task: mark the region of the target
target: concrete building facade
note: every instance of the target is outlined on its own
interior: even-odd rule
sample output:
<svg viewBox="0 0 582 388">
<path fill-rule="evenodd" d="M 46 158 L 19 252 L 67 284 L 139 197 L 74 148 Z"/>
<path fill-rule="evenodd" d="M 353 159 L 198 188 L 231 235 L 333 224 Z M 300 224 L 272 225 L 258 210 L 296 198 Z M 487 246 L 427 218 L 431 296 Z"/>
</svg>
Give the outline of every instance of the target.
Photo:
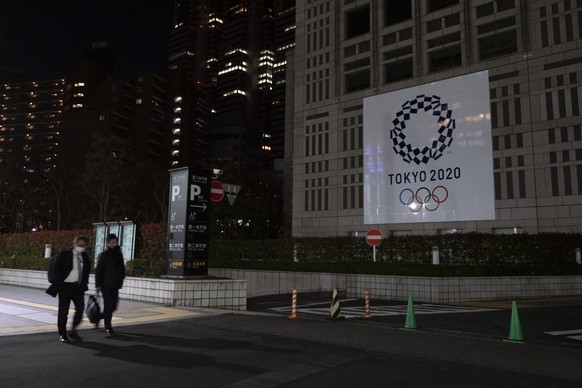
<svg viewBox="0 0 582 388">
<path fill-rule="evenodd" d="M 294 68 L 293 122 L 290 126 L 292 142 L 287 146 L 292 165 L 292 235 L 297 236 L 325 236 L 358 235 L 373 227 L 387 234 L 425 234 L 476 231 L 490 233 L 580 232 L 582 228 L 582 0 L 549 1 L 545 0 L 401 0 L 308 0 L 297 3 Z M 374 95 L 484 70 L 489 70 L 496 219 L 491 221 L 369 225 L 363 224 L 363 98 Z"/>
</svg>

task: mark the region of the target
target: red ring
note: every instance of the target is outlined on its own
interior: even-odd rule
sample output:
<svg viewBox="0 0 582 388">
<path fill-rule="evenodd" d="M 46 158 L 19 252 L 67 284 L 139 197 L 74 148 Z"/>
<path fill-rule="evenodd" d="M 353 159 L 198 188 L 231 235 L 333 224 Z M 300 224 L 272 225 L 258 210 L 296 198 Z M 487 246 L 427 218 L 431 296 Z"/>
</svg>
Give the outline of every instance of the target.
<svg viewBox="0 0 582 388">
<path fill-rule="evenodd" d="M 445 202 L 448 198 L 448 194 L 449 196 L 448 189 L 447 191 L 446 187 L 442 186 L 439 185 L 434 188 L 431 193 L 432 198 L 435 199 L 435 202 L 440 203 L 438 204 Z M 439 188 L 442 188 L 445 192 L 446 194 L 443 200 L 438 200 L 438 197 L 434 195 L 435 191 Z"/>
</svg>

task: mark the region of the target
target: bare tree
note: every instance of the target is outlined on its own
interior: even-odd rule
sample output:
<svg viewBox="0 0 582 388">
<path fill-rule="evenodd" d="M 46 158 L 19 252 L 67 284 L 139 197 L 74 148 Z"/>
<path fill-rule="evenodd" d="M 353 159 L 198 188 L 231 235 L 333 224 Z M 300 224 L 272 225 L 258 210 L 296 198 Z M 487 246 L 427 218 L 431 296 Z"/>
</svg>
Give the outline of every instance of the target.
<svg viewBox="0 0 582 388">
<path fill-rule="evenodd" d="M 119 206 L 119 202 L 127 193 L 127 187 L 131 178 L 131 160 L 128 152 L 129 148 L 127 142 L 116 137 L 104 137 L 96 136 L 85 158 L 85 165 L 81 175 L 81 186 L 88 199 L 85 204 L 87 210 L 91 212 L 94 220 L 104 221 L 120 217 L 115 208 Z"/>
</svg>

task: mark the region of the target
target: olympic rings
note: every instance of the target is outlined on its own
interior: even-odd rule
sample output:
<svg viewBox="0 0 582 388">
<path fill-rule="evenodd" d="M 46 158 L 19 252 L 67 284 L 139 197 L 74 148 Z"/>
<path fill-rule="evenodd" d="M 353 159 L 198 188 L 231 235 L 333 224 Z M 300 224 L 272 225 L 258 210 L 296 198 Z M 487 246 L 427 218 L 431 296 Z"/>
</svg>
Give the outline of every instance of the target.
<svg viewBox="0 0 582 388">
<path fill-rule="evenodd" d="M 399 200 L 401 204 L 408 207 L 410 211 L 415 213 L 418 212 L 423 208 L 429 211 L 436 211 L 439 207 L 441 203 L 445 202 L 448 198 L 449 194 L 448 189 L 444 186 L 440 185 L 431 190 L 426 187 L 420 187 L 415 192 L 409 188 L 402 189 L 399 195 Z M 404 197 L 407 200 L 403 200 L 403 193 L 409 193 L 409 196 Z"/>
</svg>

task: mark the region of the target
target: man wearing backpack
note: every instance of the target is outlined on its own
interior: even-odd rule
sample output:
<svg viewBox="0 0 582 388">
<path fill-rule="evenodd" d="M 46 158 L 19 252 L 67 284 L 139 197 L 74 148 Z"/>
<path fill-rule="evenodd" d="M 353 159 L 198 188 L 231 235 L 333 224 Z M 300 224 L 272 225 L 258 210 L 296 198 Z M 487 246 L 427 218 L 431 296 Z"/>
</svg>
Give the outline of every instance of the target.
<svg viewBox="0 0 582 388">
<path fill-rule="evenodd" d="M 58 297 L 59 301 L 58 310 L 58 324 L 59 338 L 61 342 L 66 343 L 70 342 L 66 329 L 70 302 L 73 301 L 75 308 L 72 329 L 69 336 L 76 341 L 82 341 L 75 328 L 81 323 L 84 310 L 84 293 L 88 288 L 89 275 L 91 267 L 91 263 L 88 256 L 85 252 L 88 242 L 88 237 L 80 235 L 74 238 L 72 249 L 65 250 L 61 252 L 55 257 L 53 270 L 51 275 L 53 279 L 53 285 L 58 288 Z"/>
</svg>

